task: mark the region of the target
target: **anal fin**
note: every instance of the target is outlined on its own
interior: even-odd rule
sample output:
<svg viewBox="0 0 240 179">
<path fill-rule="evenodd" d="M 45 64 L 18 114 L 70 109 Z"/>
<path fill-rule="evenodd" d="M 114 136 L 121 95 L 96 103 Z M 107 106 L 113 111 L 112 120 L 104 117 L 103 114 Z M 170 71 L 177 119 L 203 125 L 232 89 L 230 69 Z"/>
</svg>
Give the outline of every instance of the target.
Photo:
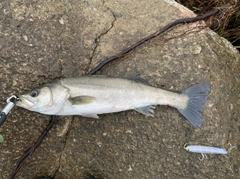
<svg viewBox="0 0 240 179">
<path fill-rule="evenodd" d="M 140 113 L 144 115 L 154 117 L 153 113 L 154 115 L 154 112 L 155 106 L 151 105 L 147 106 L 141 107 L 139 108 L 137 108 L 133 109 Z"/>
</svg>

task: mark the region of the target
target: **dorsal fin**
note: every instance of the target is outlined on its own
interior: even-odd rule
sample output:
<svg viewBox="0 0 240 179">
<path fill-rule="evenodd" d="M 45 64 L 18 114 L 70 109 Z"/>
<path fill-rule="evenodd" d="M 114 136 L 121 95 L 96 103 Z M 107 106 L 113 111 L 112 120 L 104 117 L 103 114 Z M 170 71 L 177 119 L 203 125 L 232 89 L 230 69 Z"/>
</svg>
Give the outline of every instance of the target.
<svg viewBox="0 0 240 179">
<path fill-rule="evenodd" d="M 91 77 L 102 77 L 105 78 L 110 76 L 108 75 L 102 75 L 99 74 L 95 75 L 88 75 Z"/>
<path fill-rule="evenodd" d="M 148 85 L 150 85 L 148 81 L 139 74 L 133 74 L 135 75 L 130 75 L 125 77 L 125 78 L 136 81 L 137 82 L 142 83 Z"/>
</svg>

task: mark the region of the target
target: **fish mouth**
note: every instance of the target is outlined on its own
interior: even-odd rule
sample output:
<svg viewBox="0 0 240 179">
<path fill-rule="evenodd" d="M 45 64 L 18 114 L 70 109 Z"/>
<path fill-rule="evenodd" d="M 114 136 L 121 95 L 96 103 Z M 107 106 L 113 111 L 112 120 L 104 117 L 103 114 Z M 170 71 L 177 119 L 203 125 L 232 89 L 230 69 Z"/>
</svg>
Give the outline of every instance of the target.
<svg viewBox="0 0 240 179">
<path fill-rule="evenodd" d="M 35 104 L 31 101 L 32 100 L 27 97 L 28 96 L 23 95 L 17 96 L 20 98 L 18 99 L 20 100 L 16 101 L 16 105 L 20 107 L 22 107 L 28 109 L 33 107 L 34 105 Z"/>
</svg>

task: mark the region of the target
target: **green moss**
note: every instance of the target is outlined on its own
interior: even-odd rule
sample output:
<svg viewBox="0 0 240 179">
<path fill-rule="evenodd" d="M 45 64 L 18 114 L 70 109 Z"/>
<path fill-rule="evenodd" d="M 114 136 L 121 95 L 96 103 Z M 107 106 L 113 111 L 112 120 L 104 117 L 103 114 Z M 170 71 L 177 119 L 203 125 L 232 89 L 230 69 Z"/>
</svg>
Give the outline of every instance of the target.
<svg viewBox="0 0 240 179">
<path fill-rule="evenodd" d="M 4 139 L 2 135 L 0 133 L 0 144 L 3 143 Z"/>
</svg>

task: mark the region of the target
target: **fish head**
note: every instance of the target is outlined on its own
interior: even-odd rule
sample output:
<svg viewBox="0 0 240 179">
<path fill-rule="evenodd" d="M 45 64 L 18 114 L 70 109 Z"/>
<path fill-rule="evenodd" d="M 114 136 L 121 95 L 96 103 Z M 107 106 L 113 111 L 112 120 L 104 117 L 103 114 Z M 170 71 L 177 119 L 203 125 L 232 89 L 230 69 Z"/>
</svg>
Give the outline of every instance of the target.
<svg viewBox="0 0 240 179">
<path fill-rule="evenodd" d="M 43 114 L 54 115 L 62 109 L 63 105 L 68 98 L 69 96 L 69 89 L 66 88 L 61 85 L 52 83 L 54 84 L 49 84 L 44 86 L 40 88 L 35 89 L 25 94 L 17 96 L 19 97 L 19 101 L 16 102 L 16 105 L 20 107 L 24 108 L 28 110 L 38 112 Z"/>
</svg>

